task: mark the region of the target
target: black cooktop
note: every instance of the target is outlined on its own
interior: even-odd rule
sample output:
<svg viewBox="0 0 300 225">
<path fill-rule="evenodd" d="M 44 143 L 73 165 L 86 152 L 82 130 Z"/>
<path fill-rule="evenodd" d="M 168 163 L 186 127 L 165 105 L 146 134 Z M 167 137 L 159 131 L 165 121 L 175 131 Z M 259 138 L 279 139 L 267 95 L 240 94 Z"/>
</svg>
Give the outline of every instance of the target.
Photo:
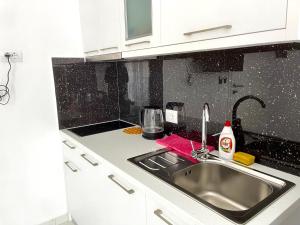
<svg viewBox="0 0 300 225">
<path fill-rule="evenodd" d="M 96 124 L 80 127 L 69 129 L 68 130 L 82 137 L 85 136 L 111 131 L 124 128 L 135 126 L 135 125 L 119 120 L 115 120 L 117 121 L 113 121 Z"/>
</svg>

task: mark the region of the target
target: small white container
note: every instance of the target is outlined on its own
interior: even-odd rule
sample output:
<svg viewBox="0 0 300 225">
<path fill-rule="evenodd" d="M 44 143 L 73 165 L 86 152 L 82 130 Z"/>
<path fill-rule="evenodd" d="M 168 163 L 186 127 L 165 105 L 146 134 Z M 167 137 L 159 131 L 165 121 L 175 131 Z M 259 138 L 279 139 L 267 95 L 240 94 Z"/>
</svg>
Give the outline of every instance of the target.
<svg viewBox="0 0 300 225">
<path fill-rule="evenodd" d="M 231 122 L 230 121 L 226 121 L 223 129 L 219 138 L 219 157 L 223 159 L 230 160 L 232 160 L 235 152 L 236 142 L 231 126 Z"/>
</svg>

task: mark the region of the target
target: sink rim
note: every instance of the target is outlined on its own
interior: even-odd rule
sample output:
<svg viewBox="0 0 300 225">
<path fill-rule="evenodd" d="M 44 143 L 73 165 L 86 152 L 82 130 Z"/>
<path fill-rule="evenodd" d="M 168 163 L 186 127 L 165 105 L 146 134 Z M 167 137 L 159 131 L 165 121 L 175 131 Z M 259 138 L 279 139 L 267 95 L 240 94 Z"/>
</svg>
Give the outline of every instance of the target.
<svg viewBox="0 0 300 225">
<path fill-rule="evenodd" d="M 216 156 L 211 155 L 209 156 L 214 158 L 212 159 L 210 158 L 204 161 L 199 162 L 193 165 L 187 167 L 183 169 L 175 171 L 172 175 L 172 178 L 178 173 L 182 171 L 182 170 L 186 170 L 193 167 L 197 166 L 201 164 L 217 164 L 240 172 L 263 181 L 272 187 L 272 192 L 274 188 L 273 186 L 277 185 L 282 187 L 286 186 L 288 181 L 278 177 L 262 172 L 252 168 L 249 168 L 241 164 L 237 163 L 233 161 L 226 161 L 216 157 Z M 267 180 L 266 176 L 267 177 L 269 178 Z"/>
<path fill-rule="evenodd" d="M 199 165 L 199 163 L 206 163 L 202 161 L 198 162 L 192 162 L 185 159 L 186 163 L 181 167 L 179 165 L 179 169 L 167 171 L 168 176 L 164 176 L 160 171 L 152 171 L 139 164 L 141 160 L 170 151 L 170 149 L 161 149 L 154 151 L 127 159 L 127 160 L 163 181 L 167 183 L 172 187 L 180 191 L 188 197 L 195 201 L 212 210 L 220 215 L 224 218 L 239 224 L 243 224 L 247 222 L 255 216 L 263 211 L 268 206 L 273 203 L 277 200 L 284 194 L 295 186 L 295 184 L 289 181 L 255 169 L 247 167 L 241 164 L 231 161 L 226 161 L 219 158 L 209 153 L 209 162 L 214 162 L 246 174 L 255 177 L 268 183 L 269 185 L 270 180 L 279 182 L 283 183 L 282 188 L 274 193 L 274 191 L 268 196 L 264 199 L 252 207 L 246 210 L 238 211 L 232 211 L 224 209 L 217 207 L 210 203 L 198 197 L 192 193 L 177 185 L 172 181 L 173 174 L 186 169 L 192 167 Z M 184 159 L 184 157 L 177 155 L 179 157 Z M 175 153 L 172 151 L 173 155 Z"/>
</svg>

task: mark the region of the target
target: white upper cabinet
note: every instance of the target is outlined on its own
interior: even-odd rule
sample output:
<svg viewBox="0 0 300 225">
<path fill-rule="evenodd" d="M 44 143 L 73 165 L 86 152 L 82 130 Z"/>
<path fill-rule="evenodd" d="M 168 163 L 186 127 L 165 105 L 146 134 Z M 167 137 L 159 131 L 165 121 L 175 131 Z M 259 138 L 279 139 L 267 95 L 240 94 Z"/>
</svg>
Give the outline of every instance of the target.
<svg viewBox="0 0 300 225">
<path fill-rule="evenodd" d="M 117 53 L 124 58 L 161 55 L 168 54 L 249 46 L 275 43 L 300 41 L 300 0 L 295 0 L 79 0 L 84 51 L 86 56 L 105 56 L 96 59 L 115 59 L 109 56 L 117 57 Z"/>
<path fill-rule="evenodd" d="M 153 47 L 158 45 L 160 40 L 159 36 L 160 28 L 160 0 L 122 0 L 123 16 L 124 19 L 123 24 L 123 32 L 122 39 L 123 50 L 126 51 Z"/>
<path fill-rule="evenodd" d="M 185 1 L 181 0 L 161 0 L 161 45 L 165 45 L 205 40 L 237 35 L 282 29 L 285 29 L 286 25 L 287 9 L 287 0 L 225 0 L 189 0 Z"/>
<path fill-rule="evenodd" d="M 96 28 L 100 28 L 100 16 L 99 12 L 100 2 L 99 0 L 79 0 L 80 16 L 81 28 L 83 44 L 83 49 L 85 53 L 96 51 L 100 49 L 101 43 L 100 36 L 101 38 L 101 30 Z"/>
<path fill-rule="evenodd" d="M 126 0 L 124 1 L 125 5 L 125 14 L 126 40 L 130 40 L 133 39 L 152 35 L 152 4 L 151 0 Z"/>
<path fill-rule="evenodd" d="M 84 52 L 88 55 L 92 55 L 107 54 L 116 52 L 120 52 L 121 38 L 121 0 L 80 0 L 80 13 L 82 32 L 83 44 Z"/>
<path fill-rule="evenodd" d="M 100 37 L 101 46 L 100 50 L 103 54 L 111 52 L 116 52 L 120 51 L 121 26 L 120 14 L 121 12 L 121 4 L 120 0 L 100 0 L 101 4 L 100 5 L 99 13 L 101 16 L 100 20 L 100 24 L 101 38 Z"/>
</svg>

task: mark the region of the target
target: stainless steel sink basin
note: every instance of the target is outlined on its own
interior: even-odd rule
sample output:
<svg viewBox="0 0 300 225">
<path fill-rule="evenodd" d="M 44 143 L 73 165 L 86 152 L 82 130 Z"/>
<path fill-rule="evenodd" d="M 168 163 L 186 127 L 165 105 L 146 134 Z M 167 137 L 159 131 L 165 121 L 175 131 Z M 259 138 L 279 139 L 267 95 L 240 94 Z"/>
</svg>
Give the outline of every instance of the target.
<svg viewBox="0 0 300 225">
<path fill-rule="evenodd" d="M 157 151 L 146 154 L 129 159 L 132 162 L 175 187 L 194 199 L 206 205 L 220 214 L 237 223 L 244 223 L 263 209 L 292 187 L 295 185 L 288 181 L 251 169 L 230 162 L 226 162 L 210 155 L 208 160 L 202 161 L 198 163 L 194 163 L 166 149 L 162 149 Z"/>
<path fill-rule="evenodd" d="M 246 173 L 241 172 L 216 161 L 211 161 L 209 160 L 174 173 L 173 178 L 173 183 L 184 189 L 184 190 L 209 203 L 219 208 L 234 211 L 241 211 L 249 209 L 257 204 L 276 191 L 282 188 L 286 184 L 280 180 L 276 183 L 268 182 Z"/>
</svg>

